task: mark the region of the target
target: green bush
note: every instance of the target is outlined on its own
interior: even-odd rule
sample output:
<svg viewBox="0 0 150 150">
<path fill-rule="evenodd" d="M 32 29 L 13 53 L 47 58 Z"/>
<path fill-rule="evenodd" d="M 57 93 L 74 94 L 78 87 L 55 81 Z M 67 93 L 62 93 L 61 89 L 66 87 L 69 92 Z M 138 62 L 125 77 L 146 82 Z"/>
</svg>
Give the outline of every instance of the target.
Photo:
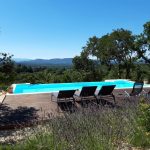
<svg viewBox="0 0 150 150">
<path fill-rule="evenodd" d="M 135 146 L 146 148 L 150 148 L 150 104 L 146 103 L 145 99 L 142 98 L 140 104 L 138 106 L 137 113 L 137 117 L 135 118 L 135 122 L 133 136 L 133 137 L 129 139 L 131 139 L 130 143 L 131 143 Z"/>
<path fill-rule="evenodd" d="M 139 106 L 139 114 L 138 119 L 139 125 L 140 125 L 144 128 L 146 132 L 150 132 L 150 104 L 145 103 L 141 102 Z"/>
</svg>

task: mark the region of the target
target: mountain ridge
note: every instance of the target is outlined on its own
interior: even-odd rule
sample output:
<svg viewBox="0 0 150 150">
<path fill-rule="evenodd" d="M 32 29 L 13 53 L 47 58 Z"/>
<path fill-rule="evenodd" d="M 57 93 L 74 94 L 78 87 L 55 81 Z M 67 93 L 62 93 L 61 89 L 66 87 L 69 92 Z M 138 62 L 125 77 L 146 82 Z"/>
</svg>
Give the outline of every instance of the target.
<svg viewBox="0 0 150 150">
<path fill-rule="evenodd" d="M 55 65 L 68 65 L 66 66 L 70 65 L 68 66 L 72 65 L 72 59 L 74 58 L 59 58 L 45 59 L 38 58 L 36 59 L 27 59 L 25 58 L 21 59 L 18 58 L 13 60 L 18 64 L 27 65 L 31 65 L 31 66 L 35 65 L 33 66 L 38 65 L 42 66 Z"/>
</svg>

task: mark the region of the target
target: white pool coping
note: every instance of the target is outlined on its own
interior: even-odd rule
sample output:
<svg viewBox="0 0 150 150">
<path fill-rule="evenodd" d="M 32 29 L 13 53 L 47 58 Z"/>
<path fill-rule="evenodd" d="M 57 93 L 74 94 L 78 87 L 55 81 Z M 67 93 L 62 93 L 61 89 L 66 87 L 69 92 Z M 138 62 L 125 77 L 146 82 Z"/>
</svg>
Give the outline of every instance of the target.
<svg viewBox="0 0 150 150">
<path fill-rule="evenodd" d="M 120 81 L 132 81 L 129 79 L 109 79 L 105 80 L 105 82 L 116 81 L 117 80 L 118 81 L 122 80 Z M 134 82 L 133 80 L 132 82 Z"/>
</svg>

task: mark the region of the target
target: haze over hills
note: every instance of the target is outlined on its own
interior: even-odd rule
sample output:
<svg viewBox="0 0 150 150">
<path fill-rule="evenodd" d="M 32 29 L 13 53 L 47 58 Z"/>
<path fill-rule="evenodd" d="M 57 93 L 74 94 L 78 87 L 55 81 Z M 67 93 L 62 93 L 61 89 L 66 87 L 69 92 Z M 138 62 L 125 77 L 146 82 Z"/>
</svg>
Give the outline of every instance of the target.
<svg viewBox="0 0 150 150">
<path fill-rule="evenodd" d="M 13 59 L 16 63 L 25 61 L 29 61 L 33 59 L 23 58 L 13 58 Z"/>
<path fill-rule="evenodd" d="M 14 58 L 14 60 L 17 64 L 21 64 L 31 66 L 38 66 L 36 65 L 43 66 L 52 66 L 50 65 L 54 66 L 58 66 L 56 65 L 61 66 L 71 66 L 72 64 L 72 58 L 61 58 L 47 59 L 33 59 L 19 58 Z"/>
</svg>

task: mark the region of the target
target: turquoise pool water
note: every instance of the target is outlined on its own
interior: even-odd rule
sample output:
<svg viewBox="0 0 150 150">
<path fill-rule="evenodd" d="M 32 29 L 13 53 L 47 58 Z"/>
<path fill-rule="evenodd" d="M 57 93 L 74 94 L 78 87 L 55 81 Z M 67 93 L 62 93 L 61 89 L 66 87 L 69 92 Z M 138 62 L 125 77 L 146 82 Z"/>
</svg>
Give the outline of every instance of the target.
<svg viewBox="0 0 150 150">
<path fill-rule="evenodd" d="M 82 82 L 66 83 L 60 83 L 44 84 L 15 84 L 14 87 L 13 93 L 15 94 L 19 94 L 36 93 L 42 93 L 55 92 L 60 90 L 64 90 L 79 89 L 79 90 L 82 89 L 83 86 L 98 86 L 97 90 L 98 90 L 104 85 L 116 85 L 117 90 L 118 89 L 125 88 L 132 88 L 134 83 L 134 82 L 126 80 L 111 80 L 113 81 L 109 81 L 105 82 L 106 81 L 100 82 Z M 150 85 L 144 85 L 149 87 L 150 87 Z"/>
</svg>

